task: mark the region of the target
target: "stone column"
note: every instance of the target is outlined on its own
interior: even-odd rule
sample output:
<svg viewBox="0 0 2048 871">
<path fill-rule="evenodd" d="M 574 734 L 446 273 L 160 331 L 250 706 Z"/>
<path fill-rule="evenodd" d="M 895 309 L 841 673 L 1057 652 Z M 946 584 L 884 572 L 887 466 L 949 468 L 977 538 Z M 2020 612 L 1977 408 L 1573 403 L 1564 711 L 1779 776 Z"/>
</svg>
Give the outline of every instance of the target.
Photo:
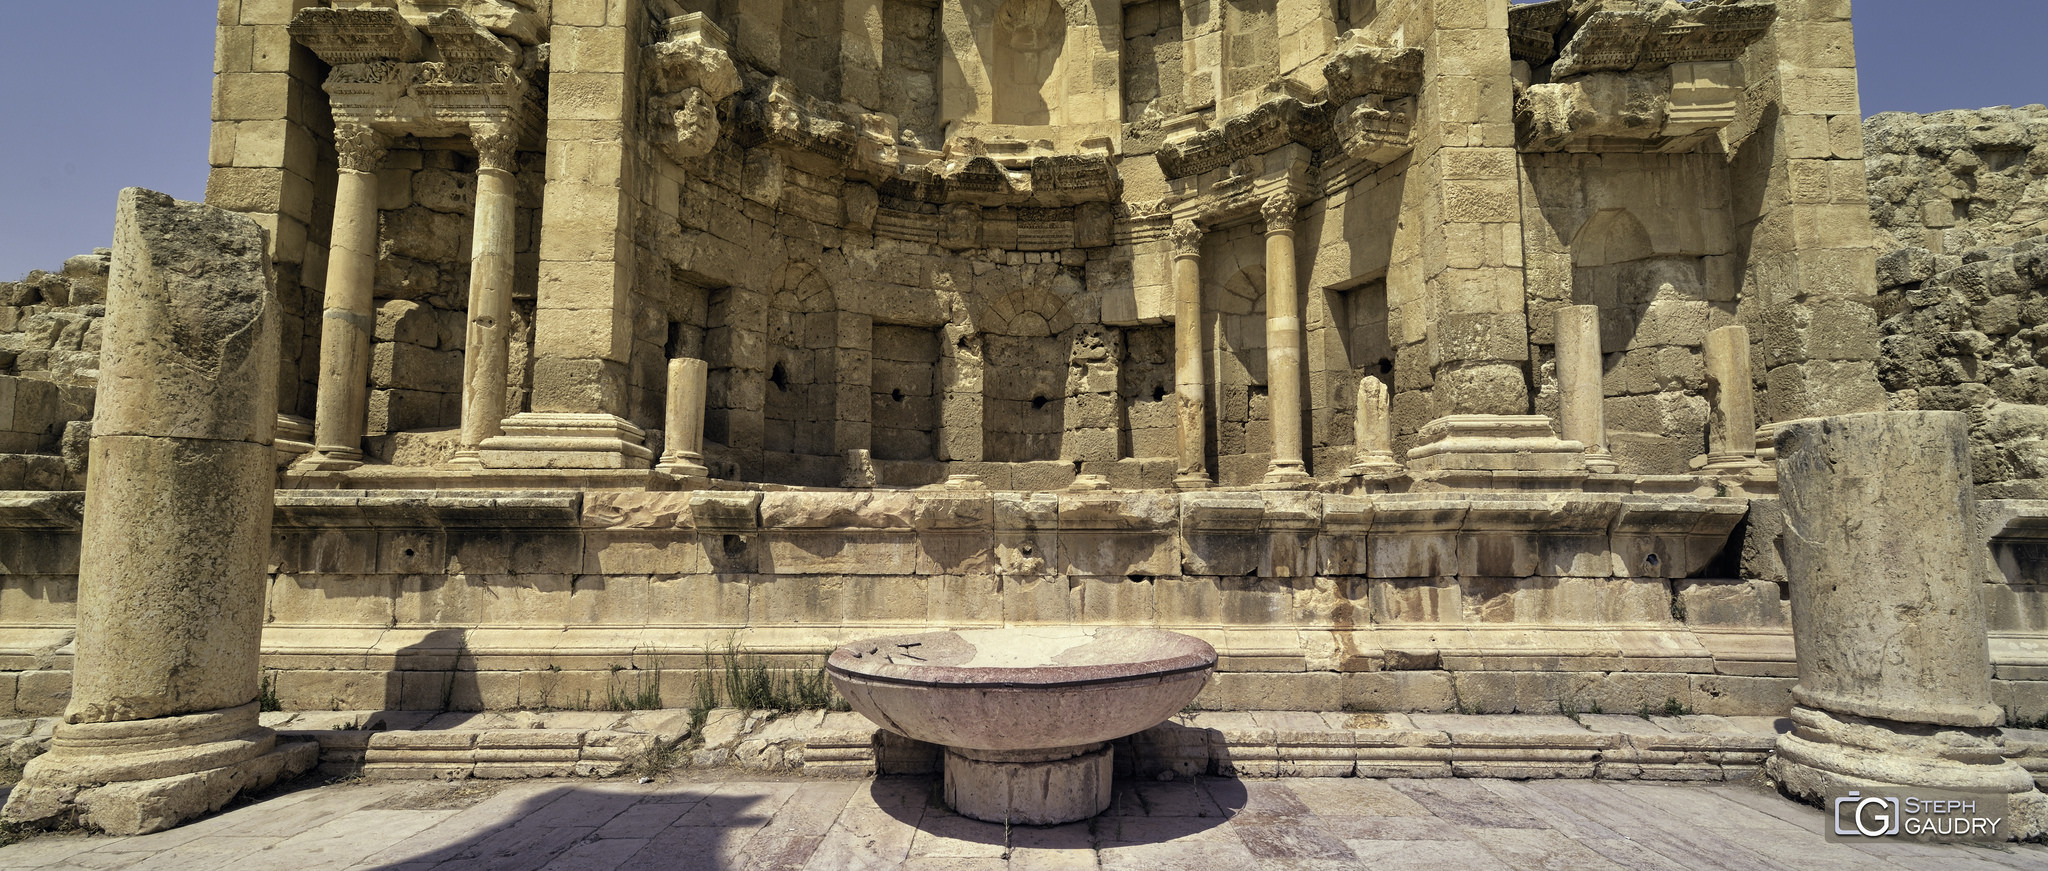
<svg viewBox="0 0 2048 871">
<path fill-rule="evenodd" d="M 1401 474 L 1406 470 L 1393 455 L 1390 409 L 1390 392 L 1386 385 L 1374 375 L 1361 376 L 1357 390 L 1355 436 L 1357 459 L 1344 474 L 1355 477 L 1388 477 Z"/>
<path fill-rule="evenodd" d="M 1704 348 L 1707 385 L 1711 399 L 1708 452 L 1703 470 L 1711 472 L 1742 472 L 1765 469 L 1757 458 L 1754 394 L 1750 360 L 1750 339 L 1746 327 L 1737 325 L 1714 330 L 1707 337 Z"/>
<path fill-rule="evenodd" d="M 1785 526 L 1781 546 L 1790 586 L 1799 682 L 1792 690 L 1794 731 L 1780 735 L 1767 771 L 1785 790 L 1813 801 L 1843 796 L 1850 789 L 1914 786 L 2011 795 L 2016 834 L 2039 833 L 2045 804 L 2027 772 L 2001 755 L 2000 711 L 1991 687 L 1984 602 L 1974 572 L 1983 548 L 1970 526 L 1975 510 L 1971 479 L 1967 416 L 1952 412 L 1881 412 L 1790 422 L 1778 435 L 1779 475 Z"/>
<path fill-rule="evenodd" d="M 1302 398 L 1301 371 L 1303 336 L 1297 287 L 1294 224 L 1298 202 L 1290 192 L 1268 198 L 1262 208 L 1265 224 L 1267 292 L 1266 303 L 1268 398 L 1273 446 L 1266 483 L 1304 482 L 1308 477 L 1303 459 Z"/>
<path fill-rule="evenodd" d="M 1206 398 L 1207 382 L 1203 365 L 1204 347 L 1202 325 L 1200 250 L 1203 232 L 1193 220 L 1179 220 L 1172 227 L 1173 277 L 1176 295 L 1175 362 L 1179 459 L 1175 486 L 1180 489 L 1203 489 L 1210 486 L 1211 480 L 1206 464 Z"/>
<path fill-rule="evenodd" d="M 1608 450 L 1604 417 L 1603 369 L 1598 305 L 1579 305 L 1558 308 L 1555 318 L 1556 371 L 1559 388 L 1560 426 L 1564 440 L 1579 442 L 1585 446 L 1587 471 L 1597 473 L 1612 473 L 1620 471 Z"/>
<path fill-rule="evenodd" d="M 377 171 L 385 156 L 386 137 L 361 123 L 339 123 L 335 129 L 335 141 L 340 162 L 324 295 L 313 451 L 296 463 L 300 469 L 332 471 L 354 468 L 363 462 L 361 444 L 366 424 L 367 378 L 374 319 L 372 308 L 379 230 Z"/>
<path fill-rule="evenodd" d="M 482 470 L 480 447 L 485 439 L 501 436 L 506 409 L 511 299 L 513 294 L 516 200 L 514 169 L 515 132 L 508 125 L 472 123 L 472 138 L 479 156 L 467 331 L 465 348 L 460 445 L 450 465 Z"/>
<path fill-rule="evenodd" d="M 701 477 L 709 475 L 702 456 L 708 369 L 707 361 L 690 358 L 679 358 L 669 361 L 666 420 L 666 447 L 656 470 L 673 475 Z"/>
<path fill-rule="evenodd" d="M 264 230 L 248 217 L 131 187 L 120 194 L 82 535 L 72 696 L 47 753 L 29 762 L 4 811 L 7 821 L 43 825 L 72 821 L 120 835 L 158 831 L 222 806 L 238 792 L 311 768 L 318 750 L 312 743 L 277 745 L 274 734 L 258 725 L 259 651 L 272 518 L 278 310 L 267 274 Z"/>
</svg>

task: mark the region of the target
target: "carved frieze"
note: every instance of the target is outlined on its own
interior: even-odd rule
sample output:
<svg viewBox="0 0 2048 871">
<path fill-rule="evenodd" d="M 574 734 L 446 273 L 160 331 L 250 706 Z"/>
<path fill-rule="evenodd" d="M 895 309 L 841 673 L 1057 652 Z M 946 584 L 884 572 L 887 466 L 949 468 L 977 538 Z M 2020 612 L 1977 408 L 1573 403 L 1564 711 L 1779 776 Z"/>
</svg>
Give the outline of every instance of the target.
<svg viewBox="0 0 2048 871">
<path fill-rule="evenodd" d="M 476 123 L 502 124 L 530 138 L 541 116 L 537 95 L 523 68 L 527 53 L 515 43 L 490 31 L 458 8 L 433 13 L 422 28 L 412 26 L 393 8 L 334 9 L 317 7 L 299 10 L 288 28 L 294 38 L 332 65 L 324 86 L 338 124 L 358 125 L 373 124 L 386 135 L 461 135 Z M 422 60 L 430 43 L 438 60 Z"/>
<path fill-rule="evenodd" d="M 331 66 L 337 66 L 385 61 L 415 62 L 423 55 L 424 35 L 407 23 L 395 8 L 362 8 L 344 9 L 314 7 L 299 10 L 287 28 L 294 40 L 307 47 Z"/>
<path fill-rule="evenodd" d="M 1331 132 L 1331 112 L 1328 103 L 1305 104 L 1291 97 L 1279 97 L 1262 104 L 1250 112 L 1231 118 L 1221 126 L 1159 147 L 1157 157 L 1168 178 L 1184 178 L 1227 167 L 1240 159 L 1264 154 L 1292 141 L 1317 149 L 1329 141 Z"/>
<path fill-rule="evenodd" d="M 1683 62 L 1733 61 L 1768 29 L 1777 13 L 1775 2 L 1704 0 L 1684 5 L 1668 3 L 1645 8 L 1605 9 L 1588 14 L 1560 53 L 1551 73 L 1554 80 L 1601 71 L 1641 71 Z"/>
<path fill-rule="evenodd" d="M 1744 50 L 1767 30 L 1777 11 L 1774 3 L 1757 0 L 1702 0 L 1689 4 L 1610 4 L 1580 0 L 1572 11 L 1576 29 L 1555 57 L 1531 63 L 1550 62 L 1549 79 L 1519 89 L 1516 110 L 1518 141 L 1524 151 L 1689 151 L 1738 116 L 1743 74 L 1739 60 Z M 1573 23 L 1554 17 L 1552 8 L 1529 13 L 1533 7 L 1517 7 L 1510 19 L 1531 27 L 1544 22 L 1559 30 Z"/>
</svg>

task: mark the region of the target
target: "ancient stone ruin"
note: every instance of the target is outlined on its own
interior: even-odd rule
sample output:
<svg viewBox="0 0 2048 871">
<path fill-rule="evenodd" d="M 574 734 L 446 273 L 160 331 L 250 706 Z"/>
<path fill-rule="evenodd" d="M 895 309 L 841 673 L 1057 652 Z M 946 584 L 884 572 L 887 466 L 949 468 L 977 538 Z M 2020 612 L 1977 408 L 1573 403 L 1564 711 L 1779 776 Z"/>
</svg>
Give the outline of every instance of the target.
<svg viewBox="0 0 2048 871">
<path fill-rule="evenodd" d="M 1719 778 L 1758 766 L 1788 713 L 1823 747 L 1846 716 L 1965 729 L 2009 793 L 2028 789 L 2003 758 L 2048 769 L 2048 746 L 1997 729 L 2048 717 L 2048 108 L 1861 117 L 1848 4 L 1823 0 L 588 0 L 222 0 L 207 218 L 234 229 L 78 257 L 0 292 L 0 700 L 19 717 L 62 717 L 40 771 L 56 772 L 92 730 L 192 715 L 257 730 L 242 704 L 371 714 L 326 724 L 322 758 L 415 777 L 614 771 L 634 729 L 593 725 L 526 755 L 484 732 L 408 745 L 405 712 L 591 709 L 633 696 L 683 708 L 732 650 L 793 670 L 859 638 L 1006 626 L 1146 626 L 1193 635 L 1214 647 L 1217 668 L 1194 707 L 1329 717 L 1275 728 L 1268 713 L 1136 738 L 1135 770 Z M 154 536 L 232 535 L 236 561 L 214 631 L 234 637 L 190 699 L 104 664 L 170 655 L 185 628 L 133 623 L 106 508 L 185 493 L 192 483 L 114 449 L 128 437 L 221 440 L 212 500 L 249 487 L 247 447 L 263 446 L 264 546 L 226 513 L 184 516 Z M 1837 661 L 1799 629 L 1842 605 L 1801 591 L 1859 558 L 1784 547 L 1787 529 L 1847 522 L 1863 511 L 1942 544 L 1940 602 L 1982 602 L 1923 632 L 1929 671 L 1823 693 Z M 262 406 L 257 432 L 171 375 L 130 375 L 154 334 L 117 345 L 124 256 L 226 292 L 263 278 L 276 341 L 211 384 Z M 1345 715 L 1607 713 L 1734 717 L 1683 735 L 1562 730 L 1519 738 L 1346 720 Z M 821 771 L 913 770 L 939 751 L 836 721 L 738 754 Z M 1867 443 L 1969 516 L 1850 499 L 1807 454 Z M 1903 444 L 1962 439 L 1955 467 L 1923 468 Z M 299 752 L 251 730 L 241 767 Z M 208 252 L 260 232 L 259 267 Z M 1892 707 L 1851 710 L 1838 699 L 1896 689 Z M 176 341 L 222 328 L 229 305 Z"/>
</svg>

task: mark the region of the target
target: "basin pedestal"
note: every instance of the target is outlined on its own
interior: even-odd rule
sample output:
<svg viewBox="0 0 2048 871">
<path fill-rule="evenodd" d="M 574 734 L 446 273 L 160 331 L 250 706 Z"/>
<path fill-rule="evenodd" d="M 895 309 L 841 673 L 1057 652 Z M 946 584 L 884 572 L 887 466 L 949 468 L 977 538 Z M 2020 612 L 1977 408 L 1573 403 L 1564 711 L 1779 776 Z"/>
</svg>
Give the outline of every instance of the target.
<svg viewBox="0 0 2048 871">
<path fill-rule="evenodd" d="M 944 782 L 946 803 L 965 816 L 995 824 L 1057 825 L 1086 819 L 1105 811 L 1112 800 L 1113 741 L 1160 724 L 1195 698 L 1217 664 L 1212 645 L 1190 636 L 1144 628 L 1031 626 L 918 633 L 858 641 L 837 648 L 827 661 L 827 674 L 854 710 L 896 734 L 945 747 Z"/>
<path fill-rule="evenodd" d="M 990 823 L 1041 825 L 1055 825 L 1087 819 L 1106 810 L 1112 799 L 1113 750 L 1106 742 L 1081 746 L 1017 751 L 992 751 L 947 747 L 944 764 L 945 800 L 959 814 Z"/>
</svg>

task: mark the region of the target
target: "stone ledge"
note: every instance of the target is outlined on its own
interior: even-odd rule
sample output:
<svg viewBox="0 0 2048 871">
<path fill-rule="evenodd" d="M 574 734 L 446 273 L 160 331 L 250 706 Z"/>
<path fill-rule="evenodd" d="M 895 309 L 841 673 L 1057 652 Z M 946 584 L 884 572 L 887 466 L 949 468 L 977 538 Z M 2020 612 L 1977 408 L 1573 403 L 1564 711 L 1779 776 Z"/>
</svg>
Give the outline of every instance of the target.
<svg viewBox="0 0 2048 871">
<path fill-rule="evenodd" d="M 1479 777 L 1721 781 L 1757 770 L 1771 749 L 1782 720 L 1769 717 L 1586 715 L 1476 715 L 1259 711 L 1189 713 L 1117 742 L 1117 773 L 1137 777 L 1212 775 L 1248 777 Z M 322 773 L 388 778 L 433 779 L 609 776 L 624 773 L 657 747 L 677 745 L 692 737 L 687 710 L 625 712 L 506 712 L 502 713 L 352 712 L 271 713 L 263 720 L 284 735 L 320 741 Z M 811 711 L 782 715 L 722 709 L 710 712 L 685 765 L 796 772 L 827 777 L 936 773 L 941 749 L 880 730 L 858 714 Z M 2013 754 L 2048 770 L 2048 733 L 2011 730 Z"/>
</svg>

